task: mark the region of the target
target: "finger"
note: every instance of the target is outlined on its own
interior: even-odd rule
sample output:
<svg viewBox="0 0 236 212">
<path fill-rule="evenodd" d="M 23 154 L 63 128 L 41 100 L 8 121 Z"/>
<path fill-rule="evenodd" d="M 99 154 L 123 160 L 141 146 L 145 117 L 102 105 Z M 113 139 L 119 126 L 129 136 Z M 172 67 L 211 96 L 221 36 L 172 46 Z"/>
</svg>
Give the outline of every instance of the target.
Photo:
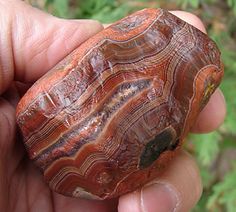
<svg viewBox="0 0 236 212">
<path fill-rule="evenodd" d="M 0 24 L 1 22 L 0 41 L 1 48 L 0 57 L 0 94 L 4 92 L 14 79 L 26 82 L 33 82 L 41 76 L 69 53 L 83 42 L 103 28 L 99 22 L 90 20 L 65 20 L 54 17 L 32 7 L 21 1 L 11 0 L 7 1 L 0 1 Z"/>
<path fill-rule="evenodd" d="M 138 191 L 122 196 L 119 201 L 118 211 L 121 212 L 163 212 L 175 211 L 188 212 L 194 206 L 201 196 L 202 190 L 201 177 L 200 179 L 199 171 L 195 162 L 190 155 L 183 151 L 172 161 L 172 162 L 166 171 L 157 179 L 148 184 Z"/>
<path fill-rule="evenodd" d="M 208 103 L 205 107 L 201 112 L 198 117 L 195 123 L 193 128 L 190 130 L 194 133 L 206 133 L 218 128 L 223 122 L 226 114 L 226 107 L 225 100 L 223 94 L 220 90 L 221 89 L 217 89 L 213 94 L 210 99 Z"/>
<path fill-rule="evenodd" d="M 0 175 L 3 174 L 11 176 L 14 171 L 19 164 L 20 159 L 22 158 L 25 153 L 24 147 L 22 142 L 19 142 L 19 141 L 21 137 L 16 129 L 15 113 L 15 109 L 13 105 L 12 104 L 1 97 L 0 98 L 0 152 L 1 150 L 0 157 L 0 163 L 4 164 L 5 170 L 7 172 L 1 173 L 0 171 Z"/>
<path fill-rule="evenodd" d="M 9 148 L 10 150 L 13 146 L 13 142 L 12 141 L 14 137 L 15 133 L 15 111 L 11 104 L 2 98 L 0 98 L 0 141 L 0 148 L 1 152 L 0 156 L 0 160 L 7 160 L 6 155 L 9 155 Z"/>
<path fill-rule="evenodd" d="M 202 22 L 197 16 L 191 13 L 183 11 L 170 11 L 170 12 L 186 22 L 197 28 L 203 32 L 206 33 L 206 30 L 203 23 Z"/>
</svg>

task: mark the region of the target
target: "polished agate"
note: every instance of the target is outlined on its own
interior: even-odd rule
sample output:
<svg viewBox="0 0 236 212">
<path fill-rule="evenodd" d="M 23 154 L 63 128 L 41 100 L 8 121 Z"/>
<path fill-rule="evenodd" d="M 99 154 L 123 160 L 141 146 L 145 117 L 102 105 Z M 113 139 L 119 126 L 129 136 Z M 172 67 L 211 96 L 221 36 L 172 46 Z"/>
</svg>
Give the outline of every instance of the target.
<svg viewBox="0 0 236 212">
<path fill-rule="evenodd" d="M 88 40 L 76 49 L 33 85 L 21 100 L 17 109 L 17 121 L 24 138 L 24 143 L 30 157 L 43 173 L 45 180 L 52 190 L 68 196 L 101 199 L 113 198 L 137 189 L 162 173 L 168 163 L 178 151 L 183 141 L 200 112 L 206 104 L 220 82 L 223 74 L 223 70 L 219 51 L 215 43 L 206 35 L 194 27 L 166 11 L 161 9 L 143 9 L 115 23 Z"/>
</svg>

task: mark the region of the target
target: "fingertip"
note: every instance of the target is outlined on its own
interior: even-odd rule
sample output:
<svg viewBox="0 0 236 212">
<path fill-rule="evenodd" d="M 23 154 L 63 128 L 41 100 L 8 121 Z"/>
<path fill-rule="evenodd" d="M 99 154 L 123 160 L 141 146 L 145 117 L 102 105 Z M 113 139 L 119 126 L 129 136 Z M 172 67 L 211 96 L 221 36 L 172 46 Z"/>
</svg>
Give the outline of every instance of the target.
<svg viewBox="0 0 236 212">
<path fill-rule="evenodd" d="M 153 212 L 160 212 L 175 211 L 179 208 L 180 200 L 178 192 L 173 186 L 165 182 L 166 183 L 158 182 L 153 182 L 143 187 L 141 191 L 141 205 L 142 211 Z"/>
<path fill-rule="evenodd" d="M 177 209 L 179 204 L 179 199 L 177 193 L 177 192 L 171 185 L 164 183 L 155 182 L 151 182 L 150 184 L 145 185 L 142 189 L 122 196 L 119 200 L 118 211 L 121 212 L 160 212 L 173 211 Z"/>
<path fill-rule="evenodd" d="M 199 169 L 196 162 L 192 156 L 188 153 L 182 150 L 181 150 L 165 171 L 160 177 L 159 179 L 156 179 L 157 182 L 164 183 L 171 188 L 177 197 L 178 201 L 176 207 L 176 211 L 187 212 L 194 207 L 200 198 L 202 193 L 202 183 L 200 175 Z"/>
<path fill-rule="evenodd" d="M 224 121 L 226 114 L 226 105 L 224 96 L 220 89 L 217 89 L 213 94 L 210 99 L 208 103 L 201 112 L 198 117 L 192 129 L 191 128 L 191 132 L 196 133 L 207 133 L 212 131 L 218 128 Z"/>
<path fill-rule="evenodd" d="M 186 22 L 197 28 L 203 32 L 206 33 L 206 30 L 203 23 L 199 17 L 194 14 L 188 12 L 176 10 L 177 11 L 170 11 L 170 12 Z"/>
<path fill-rule="evenodd" d="M 129 193 L 124 195 L 119 198 L 118 208 L 118 212 L 141 212 L 140 203 L 140 192 L 138 191 L 134 191 L 136 192 Z"/>
</svg>

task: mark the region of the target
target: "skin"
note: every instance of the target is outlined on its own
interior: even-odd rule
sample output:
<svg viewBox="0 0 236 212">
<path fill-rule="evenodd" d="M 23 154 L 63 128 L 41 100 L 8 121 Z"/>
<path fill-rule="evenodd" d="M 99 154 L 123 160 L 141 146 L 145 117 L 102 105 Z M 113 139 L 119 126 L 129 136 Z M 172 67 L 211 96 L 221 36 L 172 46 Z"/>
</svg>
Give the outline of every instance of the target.
<svg viewBox="0 0 236 212">
<path fill-rule="evenodd" d="M 43 181 L 41 174 L 28 159 L 15 124 L 15 107 L 21 95 L 25 92 L 29 85 L 39 78 L 64 57 L 88 38 L 104 28 L 99 22 L 88 20 L 64 20 L 53 17 L 27 5 L 21 1 L 11 0 L 0 0 L 0 21 L 1 25 L 0 36 L 0 150 L 0 211 L 10 212 L 41 211 L 49 212 L 54 211 L 58 212 L 61 211 L 83 211 L 100 212 L 113 211 L 126 212 L 179 211 L 183 212 L 188 211 L 193 207 L 201 196 L 202 186 L 197 165 L 193 158 L 183 150 L 170 165 L 160 178 L 157 179 L 137 191 L 123 196 L 118 199 L 105 201 L 95 201 L 65 197 L 50 191 L 48 187 Z M 224 97 L 219 89 L 213 95 L 205 108 L 200 114 L 192 131 L 196 133 L 204 133 L 209 132 L 217 128 L 223 121 L 225 114 L 225 106 Z M 201 30 L 205 32 L 202 22 L 195 16 L 185 12 L 177 11 L 173 11 L 173 13 Z"/>
</svg>

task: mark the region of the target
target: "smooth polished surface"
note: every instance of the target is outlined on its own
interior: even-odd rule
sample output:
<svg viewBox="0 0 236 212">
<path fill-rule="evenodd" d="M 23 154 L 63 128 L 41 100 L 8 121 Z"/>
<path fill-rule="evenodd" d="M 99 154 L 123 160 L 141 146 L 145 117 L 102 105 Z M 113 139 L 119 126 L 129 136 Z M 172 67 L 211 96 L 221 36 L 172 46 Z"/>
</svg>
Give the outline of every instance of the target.
<svg viewBox="0 0 236 212">
<path fill-rule="evenodd" d="M 195 121 L 198 114 L 207 102 L 209 98 L 219 84 L 223 74 L 223 70 L 220 58 L 220 54 L 215 44 L 205 34 L 173 15 L 164 10 L 158 9 L 147 9 L 135 13 L 117 22 L 88 40 L 39 80 L 35 84 L 22 99 L 17 108 L 17 121 L 24 137 L 24 141 L 30 157 L 43 172 L 46 181 L 53 190 L 66 195 L 97 199 L 111 198 L 136 189 L 158 175 L 179 148 L 184 138 Z"/>
</svg>

